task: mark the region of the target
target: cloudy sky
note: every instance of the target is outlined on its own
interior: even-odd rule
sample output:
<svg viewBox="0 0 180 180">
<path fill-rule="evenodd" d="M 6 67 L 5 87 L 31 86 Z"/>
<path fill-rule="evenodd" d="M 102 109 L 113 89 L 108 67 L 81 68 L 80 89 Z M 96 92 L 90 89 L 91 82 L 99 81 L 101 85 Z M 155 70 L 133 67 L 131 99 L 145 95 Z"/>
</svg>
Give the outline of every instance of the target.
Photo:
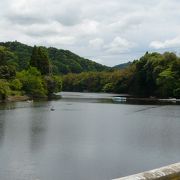
<svg viewBox="0 0 180 180">
<path fill-rule="evenodd" d="M 16 40 L 31 45 L 38 45 L 53 46 L 59 48 L 68 49 L 84 57 L 95 60 L 100 63 L 112 66 L 118 64 L 141 57 L 146 51 L 157 51 L 161 52 L 169 50 L 179 53 L 180 51 L 180 0 L 0 0 L 0 41 L 12 41 Z"/>
</svg>

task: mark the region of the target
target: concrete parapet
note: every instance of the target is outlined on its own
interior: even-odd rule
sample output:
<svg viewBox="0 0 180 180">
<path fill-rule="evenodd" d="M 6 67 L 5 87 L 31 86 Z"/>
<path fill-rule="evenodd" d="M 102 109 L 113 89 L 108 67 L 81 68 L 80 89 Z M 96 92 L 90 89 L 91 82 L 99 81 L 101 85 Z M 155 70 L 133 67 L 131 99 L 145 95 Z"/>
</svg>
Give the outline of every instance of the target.
<svg viewBox="0 0 180 180">
<path fill-rule="evenodd" d="M 113 180 L 180 180 L 180 163 L 176 163 L 178 164 L 173 164 L 168 166 L 157 169 L 156 169 L 149 171 L 148 171 L 141 173 L 129 176 L 116 179 Z"/>
</svg>

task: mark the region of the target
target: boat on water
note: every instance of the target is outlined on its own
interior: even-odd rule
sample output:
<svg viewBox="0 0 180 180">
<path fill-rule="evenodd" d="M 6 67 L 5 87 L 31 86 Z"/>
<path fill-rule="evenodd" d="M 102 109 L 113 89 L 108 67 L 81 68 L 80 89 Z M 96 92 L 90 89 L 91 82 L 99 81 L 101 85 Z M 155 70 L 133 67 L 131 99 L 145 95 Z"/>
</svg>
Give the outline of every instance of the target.
<svg viewBox="0 0 180 180">
<path fill-rule="evenodd" d="M 49 109 L 52 111 L 55 111 L 55 108 L 53 106 Z"/>
<path fill-rule="evenodd" d="M 169 98 L 167 99 L 159 99 L 159 101 L 163 101 L 172 102 L 176 102 L 180 101 L 180 99 L 173 98 Z"/>
<path fill-rule="evenodd" d="M 112 100 L 116 102 L 124 102 L 128 99 L 125 97 L 113 97 Z"/>
<path fill-rule="evenodd" d="M 28 100 L 25 102 L 29 103 L 33 103 L 33 100 Z"/>
</svg>

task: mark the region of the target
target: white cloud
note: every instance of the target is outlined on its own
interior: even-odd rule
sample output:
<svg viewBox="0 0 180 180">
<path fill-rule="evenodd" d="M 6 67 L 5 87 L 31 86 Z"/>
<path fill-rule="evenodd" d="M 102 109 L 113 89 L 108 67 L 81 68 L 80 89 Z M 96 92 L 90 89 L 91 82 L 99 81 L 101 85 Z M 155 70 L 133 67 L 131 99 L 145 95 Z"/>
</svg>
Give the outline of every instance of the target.
<svg viewBox="0 0 180 180">
<path fill-rule="evenodd" d="M 111 43 L 103 47 L 105 48 L 107 52 L 112 53 L 120 53 L 129 51 L 131 48 L 135 46 L 135 43 L 128 41 L 128 40 L 121 37 L 115 37 Z"/>
<path fill-rule="evenodd" d="M 85 19 L 81 24 L 77 25 L 77 29 L 79 32 L 80 33 L 87 35 L 96 34 L 98 31 L 98 27 L 99 23 L 97 21 L 93 20 Z"/>
<path fill-rule="evenodd" d="M 171 48 L 175 47 L 180 46 L 180 36 L 177 37 L 172 39 L 171 39 L 163 41 L 153 41 L 150 43 L 150 47 L 157 49 L 167 48 Z"/>
<path fill-rule="evenodd" d="M 51 38 L 53 37 L 51 37 L 46 40 L 47 44 L 51 45 L 51 46 L 55 44 L 58 46 L 61 45 L 73 45 L 75 43 L 76 39 L 75 37 L 71 36 L 66 36 L 62 37 L 59 36 L 55 37 Z"/>
<path fill-rule="evenodd" d="M 89 41 L 89 45 L 94 48 L 97 49 L 103 48 L 102 47 L 104 43 L 104 40 L 100 38 L 95 38 L 97 39 L 93 39 Z"/>
<path fill-rule="evenodd" d="M 126 31 L 130 29 L 138 27 L 144 20 L 145 18 L 146 15 L 147 17 L 147 13 L 144 17 L 144 14 L 140 13 L 131 13 L 122 17 L 118 17 L 118 18 L 114 20 L 114 22 L 110 24 L 109 28 L 113 29 L 111 30 L 113 31 L 117 31 L 121 30 L 122 31 Z"/>
<path fill-rule="evenodd" d="M 0 5 L 1 9 L 0 14 L 0 41 L 8 41 L 17 40 L 31 45 L 36 44 L 55 46 L 55 47 L 69 49 L 77 53 L 86 57 L 93 57 L 96 59 L 101 59 L 103 64 L 114 65 L 137 58 L 136 51 L 146 51 L 150 48 L 172 48 L 169 50 L 173 50 L 180 45 L 180 31 L 179 33 L 180 26 L 179 22 L 180 16 L 179 9 L 180 5 L 180 1 L 176 0 L 153 0 L 149 1 L 141 0 L 110 0 L 112 1 L 106 0 L 102 1 L 96 0 L 87 1 L 87 0 L 34 0 L 1 0 Z M 173 39 L 172 37 L 178 37 Z"/>
</svg>

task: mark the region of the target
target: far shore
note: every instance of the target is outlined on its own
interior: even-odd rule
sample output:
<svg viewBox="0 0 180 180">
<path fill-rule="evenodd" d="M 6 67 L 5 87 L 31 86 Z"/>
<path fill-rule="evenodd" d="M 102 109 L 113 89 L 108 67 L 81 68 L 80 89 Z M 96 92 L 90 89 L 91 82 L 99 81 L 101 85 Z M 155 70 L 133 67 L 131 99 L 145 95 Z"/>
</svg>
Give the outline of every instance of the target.
<svg viewBox="0 0 180 180">
<path fill-rule="evenodd" d="M 172 98 L 162 98 L 149 97 L 145 98 L 141 97 L 135 97 L 125 94 L 116 94 L 106 93 L 110 95 L 110 97 L 106 96 L 102 97 L 99 98 L 102 99 L 111 99 L 115 102 L 126 102 L 124 101 L 131 102 L 137 101 L 142 102 L 140 101 L 147 102 L 159 102 L 166 103 L 164 102 L 174 103 L 178 103 L 179 105 L 180 99 Z M 86 100 L 86 97 L 81 96 L 83 97 L 77 96 L 77 97 L 70 94 L 66 94 L 67 93 L 77 93 L 75 92 L 63 92 L 61 93 L 66 93 L 64 94 L 54 94 L 48 97 L 33 97 L 26 95 L 21 95 L 9 96 L 4 100 L 0 100 L 0 103 L 16 102 L 20 102 L 34 100 L 57 100 L 62 98 L 63 95 L 65 99 L 70 97 L 71 98 L 85 98 Z M 95 99 L 99 97 L 97 97 L 90 97 L 87 99 Z M 81 92 L 82 94 L 84 93 L 82 92 Z M 103 94 L 101 93 L 100 93 L 98 94 Z M 86 94 L 85 92 L 84 94 Z"/>
<path fill-rule="evenodd" d="M 22 101 L 26 101 L 31 99 L 29 96 L 25 95 L 19 96 L 21 95 L 17 95 L 15 96 L 8 96 L 6 100 L 4 101 L 7 102 L 15 102 Z"/>
<path fill-rule="evenodd" d="M 48 97 L 33 97 L 26 95 L 19 95 L 9 96 L 4 100 L 0 100 L 0 103 L 16 102 L 20 102 L 32 100 L 54 100 L 61 99 L 61 96 L 59 95 L 54 94 Z"/>
</svg>

